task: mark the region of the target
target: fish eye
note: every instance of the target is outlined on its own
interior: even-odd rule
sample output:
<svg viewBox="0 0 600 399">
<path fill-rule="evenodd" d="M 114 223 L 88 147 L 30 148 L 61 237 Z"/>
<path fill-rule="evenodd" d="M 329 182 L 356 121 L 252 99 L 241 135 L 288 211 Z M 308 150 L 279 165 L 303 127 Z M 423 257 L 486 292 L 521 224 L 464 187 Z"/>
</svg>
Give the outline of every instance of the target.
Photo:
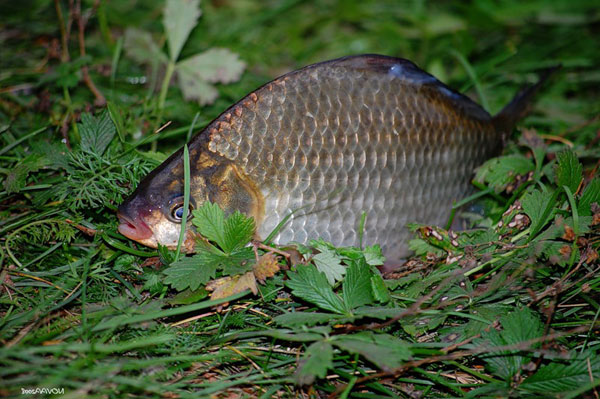
<svg viewBox="0 0 600 399">
<path fill-rule="evenodd" d="M 172 202 L 170 214 L 172 220 L 177 223 L 180 223 L 182 219 L 184 214 L 183 200 L 182 198 L 178 198 Z M 189 207 L 188 216 L 187 220 L 190 220 L 192 217 L 192 212 L 194 208 L 190 202 Z"/>
</svg>

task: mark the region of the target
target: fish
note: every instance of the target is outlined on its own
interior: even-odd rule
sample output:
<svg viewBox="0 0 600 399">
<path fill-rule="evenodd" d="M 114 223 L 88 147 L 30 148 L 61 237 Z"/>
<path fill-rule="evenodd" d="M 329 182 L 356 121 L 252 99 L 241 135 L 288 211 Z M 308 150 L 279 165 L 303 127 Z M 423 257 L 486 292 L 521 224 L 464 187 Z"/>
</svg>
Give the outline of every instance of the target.
<svg viewBox="0 0 600 399">
<path fill-rule="evenodd" d="M 301 243 L 320 238 L 339 246 L 380 245 L 386 260 L 401 260 L 410 254 L 408 242 L 412 236 L 406 225 L 412 222 L 430 225 L 446 224 L 453 203 L 471 194 L 474 170 L 488 159 L 499 155 L 516 124 L 526 113 L 532 97 L 546 78 L 519 92 L 511 102 L 494 117 L 471 99 L 447 86 L 409 60 L 382 55 L 366 54 L 340 58 L 307 66 L 279 77 L 252 92 L 222 113 L 188 143 L 191 174 L 190 212 L 208 201 L 218 204 L 227 214 L 239 211 L 254 218 L 256 225 L 255 238 L 264 239 L 287 218 L 271 240 L 273 244 Z M 133 192 L 118 208 L 119 233 L 146 246 L 176 248 L 180 236 L 184 199 L 183 149 L 179 149 L 145 177 Z M 188 214 L 183 250 L 193 252 L 195 242 L 199 237 Z"/>
</svg>

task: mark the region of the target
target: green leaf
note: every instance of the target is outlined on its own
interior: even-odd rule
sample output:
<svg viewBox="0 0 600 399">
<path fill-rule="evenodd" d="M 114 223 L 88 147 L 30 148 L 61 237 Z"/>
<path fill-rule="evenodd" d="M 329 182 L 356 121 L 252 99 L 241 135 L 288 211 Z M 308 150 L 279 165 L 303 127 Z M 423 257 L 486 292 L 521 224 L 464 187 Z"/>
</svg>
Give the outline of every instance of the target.
<svg viewBox="0 0 600 399">
<path fill-rule="evenodd" d="M 600 205 L 600 178 L 597 177 L 592 180 L 589 183 L 585 188 L 579 200 L 578 208 L 580 215 L 584 216 L 588 216 L 592 215 L 591 208 L 591 204 L 594 203 Z"/>
<path fill-rule="evenodd" d="M 385 282 L 381 275 L 373 273 L 370 278 L 370 282 L 371 290 L 376 301 L 382 303 L 386 303 L 390 301 L 391 297 L 389 292 L 385 284 Z"/>
<path fill-rule="evenodd" d="M 287 275 L 289 279 L 285 284 L 292 289 L 294 295 L 309 302 L 314 304 L 323 309 L 342 314 L 348 314 L 347 310 L 342 301 L 333 291 L 324 273 L 320 272 L 313 267 L 301 265 L 297 267 L 296 272 L 288 271 Z"/>
<path fill-rule="evenodd" d="M 317 324 L 328 323 L 329 321 L 338 319 L 340 316 L 329 313 L 325 313 L 313 312 L 310 313 L 306 312 L 289 312 L 275 317 L 273 320 L 279 325 L 287 327 L 312 326 Z"/>
<path fill-rule="evenodd" d="M 500 323 L 502 327 L 502 331 L 498 331 L 494 329 L 482 332 L 481 339 L 475 341 L 476 345 L 483 346 L 489 349 L 489 354 L 484 355 L 483 357 L 492 373 L 508 381 L 530 360 L 530 356 L 522 356 L 516 355 L 517 351 L 494 351 L 492 347 L 517 344 L 522 342 L 540 337 L 543 333 L 543 325 L 536 313 L 525 307 L 514 311 L 500 318 Z M 534 348 L 540 345 L 533 345 Z"/>
<path fill-rule="evenodd" d="M 222 249 L 227 253 L 231 253 L 244 247 L 251 240 L 255 230 L 255 226 L 254 219 L 243 214 L 236 210 L 236 211 L 227 218 L 224 222 L 224 229 Z"/>
<path fill-rule="evenodd" d="M 372 274 L 369 266 L 364 262 L 352 262 L 350 266 L 348 267 L 346 276 L 343 282 L 343 299 L 348 309 L 353 309 L 360 306 L 369 304 L 375 301 L 371 291 L 371 276 Z"/>
<path fill-rule="evenodd" d="M 366 332 L 356 334 L 336 336 L 332 344 L 347 352 L 359 354 L 383 370 L 388 371 L 400 367 L 403 363 L 411 357 L 411 352 L 407 343 L 393 336 L 386 334 L 377 334 Z"/>
<path fill-rule="evenodd" d="M 81 114 L 81 123 L 78 124 L 79 130 L 81 137 L 81 150 L 89 152 L 101 156 L 104 152 L 114 137 L 116 132 L 114 123 L 112 121 L 108 112 L 105 110 L 96 117 L 95 117 L 88 113 Z"/>
<path fill-rule="evenodd" d="M 119 109 L 113 102 L 107 101 L 107 109 L 112 120 L 114 124 L 119 138 L 121 142 L 125 142 L 125 130 L 123 124 L 123 119 Z"/>
<path fill-rule="evenodd" d="M 490 159 L 477 169 L 475 180 L 481 183 L 486 183 L 497 192 L 503 191 L 519 175 L 524 175 L 535 169 L 533 162 L 528 158 L 522 155 L 510 155 L 506 156 Z"/>
<path fill-rule="evenodd" d="M 190 33 L 197 24 L 198 19 L 201 15 L 201 11 L 199 7 L 200 0 L 167 0 L 165 6 L 163 17 L 163 23 L 166 33 L 170 57 L 171 61 L 175 62 L 178 58 L 181 51 Z"/>
<path fill-rule="evenodd" d="M 205 253 L 191 257 L 185 257 L 172 264 L 164 272 L 166 276 L 165 283 L 170 285 L 179 291 L 189 288 L 194 291 L 214 277 L 216 272 L 217 263 L 213 262 L 205 257 Z"/>
<path fill-rule="evenodd" d="M 218 92 L 214 86 L 201 79 L 197 79 L 193 70 L 189 69 L 190 68 L 176 67 L 178 83 L 184 98 L 189 101 L 197 101 L 199 105 L 207 105 L 213 103 L 218 96 Z"/>
<path fill-rule="evenodd" d="M 364 257 L 367 263 L 368 264 L 374 266 L 379 266 L 384 264 L 385 258 L 382 253 L 381 247 L 377 244 L 372 246 L 367 246 L 363 251 Z"/>
<path fill-rule="evenodd" d="M 150 33 L 134 28 L 127 28 L 124 35 L 124 42 L 123 46 L 128 57 L 141 64 L 149 64 L 151 65 L 157 62 L 165 64 L 168 60 L 165 54 L 160 49 L 154 41 Z"/>
<path fill-rule="evenodd" d="M 7 193 L 14 193 L 18 192 L 26 186 L 29 174 L 37 171 L 48 164 L 48 159 L 41 155 L 40 154 L 32 153 L 15 164 L 8 172 L 3 183 Z"/>
<path fill-rule="evenodd" d="M 189 73 L 193 73 L 195 78 L 212 83 L 230 83 L 239 80 L 246 66 L 244 62 L 240 60 L 238 54 L 234 53 L 227 49 L 223 48 L 212 48 L 204 52 L 195 55 L 177 64 L 177 68 L 185 70 Z"/>
<path fill-rule="evenodd" d="M 199 233 L 207 239 L 216 243 L 223 249 L 225 243 L 224 230 L 225 223 L 223 210 L 216 204 L 207 201 L 199 208 L 192 211 L 194 218 L 192 222 L 196 227 Z"/>
<path fill-rule="evenodd" d="M 534 238 L 541 229 L 546 225 L 553 215 L 553 211 L 558 193 L 558 190 L 553 193 L 546 191 L 543 192 L 539 190 L 535 189 L 528 193 L 520 200 L 524 211 L 531 220 L 530 235 L 530 239 Z"/>
<path fill-rule="evenodd" d="M 582 174 L 582 166 L 574 152 L 571 150 L 565 150 L 557 154 L 556 179 L 557 185 L 560 187 L 566 186 L 570 189 L 572 193 L 576 192 L 583 177 Z"/>
<path fill-rule="evenodd" d="M 590 383 L 590 372 L 594 380 L 600 378 L 600 358 L 590 353 L 586 353 L 575 358 L 568 360 L 554 359 L 552 363 L 541 367 L 536 373 L 527 378 L 520 384 L 519 388 L 534 393 L 546 394 L 551 393 L 569 392 Z"/>
<path fill-rule="evenodd" d="M 309 346 L 303 356 L 300 360 L 297 368 L 294 374 L 294 379 L 298 385 L 309 385 L 313 383 L 317 377 L 321 378 L 325 377 L 328 369 L 333 367 L 333 349 L 330 343 L 325 341 L 321 341 L 313 343 Z"/>
<path fill-rule="evenodd" d="M 320 248 L 321 252 L 313 256 L 312 260 L 319 271 L 324 273 L 330 285 L 332 285 L 337 281 L 341 280 L 346 272 L 346 268 L 341 264 L 341 260 L 339 256 L 334 251 L 323 248 Z"/>
</svg>

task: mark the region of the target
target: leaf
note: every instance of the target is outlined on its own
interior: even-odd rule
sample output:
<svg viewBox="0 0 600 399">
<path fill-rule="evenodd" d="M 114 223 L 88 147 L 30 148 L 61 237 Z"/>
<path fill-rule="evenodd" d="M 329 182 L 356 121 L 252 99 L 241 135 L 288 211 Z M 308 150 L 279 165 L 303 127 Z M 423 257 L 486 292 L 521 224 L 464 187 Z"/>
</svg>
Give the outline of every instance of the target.
<svg viewBox="0 0 600 399">
<path fill-rule="evenodd" d="M 181 68 L 177 68 L 178 83 L 185 99 L 189 101 L 192 100 L 197 101 L 199 105 L 205 105 L 213 103 L 218 96 L 218 92 L 214 86 L 200 79 L 197 79 L 192 70 Z"/>
<path fill-rule="evenodd" d="M 400 367 L 403 363 L 411 357 L 411 352 L 407 344 L 403 341 L 397 338 L 387 334 L 377 334 L 365 332 L 356 334 L 336 336 L 332 343 L 341 349 L 351 353 L 357 353 L 377 366 L 384 371 L 388 371 Z"/>
<path fill-rule="evenodd" d="M 292 291 L 295 296 L 314 304 L 323 309 L 342 314 L 348 314 L 343 302 L 333 291 L 324 274 L 313 267 L 301 265 L 297 267 L 296 272 L 289 271 L 287 274 L 289 279 L 286 284 Z"/>
<path fill-rule="evenodd" d="M 174 288 L 179 291 L 189 288 L 194 291 L 214 277 L 216 272 L 216 264 L 212 263 L 207 263 L 203 261 L 203 257 L 196 255 L 197 256 L 183 258 L 172 264 L 163 272 L 166 276 L 165 283 L 170 285 Z"/>
<path fill-rule="evenodd" d="M 481 183 L 486 183 L 497 192 L 503 191 L 510 183 L 514 181 L 518 175 L 524 175 L 535 169 L 533 162 L 528 158 L 522 155 L 510 155 L 506 156 L 490 159 L 477 169 L 475 180 Z"/>
<path fill-rule="evenodd" d="M 108 100 L 107 105 L 107 109 L 115 127 L 119 138 L 121 142 L 125 142 L 125 133 L 123 123 L 123 118 L 118 107 L 112 102 Z"/>
<path fill-rule="evenodd" d="M 195 55 L 177 64 L 178 70 L 185 70 L 186 73 L 193 74 L 195 78 L 211 83 L 230 83 L 239 80 L 245 68 L 246 64 L 240 60 L 238 55 L 225 48 L 212 48 L 204 52 Z"/>
<path fill-rule="evenodd" d="M 200 0 L 167 0 L 165 6 L 163 16 L 163 23 L 167 38 L 170 57 L 171 61 L 175 62 L 178 58 L 181 51 L 190 33 L 197 24 L 198 19 L 201 15 L 201 11 L 199 7 Z"/>
<path fill-rule="evenodd" d="M 3 183 L 7 193 L 14 193 L 18 192 L 26 186 L 29 174 L 37 171 L 49 163 L 45 157 L 39 154 L 33 153 L 22 159 L 9 170 Z"/>
<path fill-rule="evenodd" d="M 378 266 L 383 265 L 385 261 L 385 258 L 382 253 L 381 247 L 377 244 L 372 246 L 367 246 L 363 251 L 364 257 L 368 265 Z"/>
<path fill-rule="evenodd" d="M 582 166 L 574 152 L 571 150 L 566 150 L 558 153 L 557 156 L 558 162 L 556 168 L 556 181 L 559 187 L 567 186 L 571 191 L 571 192 L 575 194 L 583 177 L 582 174 Z"/>
<path fill-rule="evenodd" d="M 212 281 L 206 286 L 206 290 L 213 292 L 210 297 L 212 300 L 217 299 L 226 298 L 235 294 L 245 291 L 249 289 L 255 296 L 258 292 L 258 289 L 256 285 L 256 280 L 252 272 L 249 272 L 242 275 L 230 276 L 222 278 Z"/>
<path fill-rule="evenodd" d="M 260 282 L 264 282 L 268 278 L 273 277 L 280 269 L 278 261 L 277 256 L 272 253 L 267 253 L 264 255 L 260 256 L 258 261 L 253 267 L 253 271 L 255 276 Z"/>
<path fill-rule="evenodd" d="M 600 178 L 596 177 L 588 183 L 583 192 L 579 200 L 578 209 L 580 215 L 584 216 L 588 216 L 592 215 L 591 208 L 591 204 L 594 203 L 600 205 Z"/>
<path fill-rule="evenodd" d="M 341 280 L 346 272 L 346 268 L 342 265 L 339 257 L 334 251 L 321 248 L 321 252 L 313 256 L 312 260 L 319 271 L 324 273 L 330 285 L 333 285 L 337 281 Z"/>
<path fill-rule="evenodd" d="M 371 291 L 371 276 L 372 274 L 368 265 L 364 262 L 352 262 L 347 271 L 346 277 L 343 282 L 343 299 L 348 309 L 353 309 L 360 306 L 369 304 L 375 301 Z"/>
<path fill-rule="evenodd" d="M 521 368 L 525 364 L 530 360 L 530 356 L 521 356 L 514 354 L 519 351 L 494 351 L 492 347 L 518 344 L 522 342 L 540 337 L 543 333 L 543 325 L 537 315 L 528 308 L 522 308 L 512 312 L 507 315 L 500 318 L 500 323 L 503 329 L 500 332 L 493 329 L 481 333 L 481 339 L 474 341 L 478 345 L 483 346 L 490 351 L 483 357 L 492 373 L 506 380 L 510 380 Z M 532 345 L 534 348 L 540 345 Z"/>
<path fill-rule="evenodd" d="M 539 231 L 546 225 L 553 215 L 553 209 L 555 205 L 556 199 L 559 192 L 558 190 L 553 193 L 546 191 L 543 192 L 539 190 L 535 189 L 528 193 L 520 200 L 524 211 L 531 220 L 530 234 L 530 238 L 534 238 Z"/>
<path fill-rule="evenodd" d="M 128 57 L 140 64 L 149 64 L 151 65 L 157 62 L 163 63 L 167 63 L 167 58 L 154 41 L 151 34 L 148 32 L 133 28 L 127 28 L 124 35 L 124 42 L 123 46 Z"/>
<path fill-rule="evenodd" d="M 220 244 L 222 249 L 227 253 L 233 252 L 242 248 L 251 240 L 255 230 L 255 226 L 254 219 L 243 214 L 237 210 L 224 221 L 223 236 L 223 243 Z"/>
<path fill-rule="evenodd" d="M 312 325 L 326 323 L 332 320 L 337 320 L 340 316 L 329 313 L 325 313 L 313 312 L 310 313 L 306 312 L 289 312 L 275 317 L 273 320 L 279 325 L 287 327 L 312 326 Z"/>
<path fill-rule="evenodd" d="M 207 201 L 199 208 L 192 211 L 194 217 L 192 222 L 196 227 L 199 233 L 207 239 L 216 243 L 223 249 L 225 241 L 224 232 L 224 213 L 218 205 Z"/>
<path fill-rule="evenodd" d="M 116 132 L 114 123 L 112 121 L 108 112 L 105 110 L 96 117 L 95 117 L 88 113 L 81 114 L 81 123 L 78 124 L 79 130 L 81 137 L 81 150 L 89 152 L 101 156 L 104 152 L 114 137 Z"/>
<path fill-rule="evenodd" d="M 560 359 L 556 359 L 551 363 L 542 367 L 534 374 L 527 378 L 520 384 L 519 388 L 531 392 L 536 393 L 547 394 L 551 392 L 555 393 L 572 391 L 585 385 L 590 383 L 590 372 L 593 378 L 597 380 L 600 376 L 600 358 L 590 353 L 586 353 L 576 358 L 562 361 Z"/>
<path fill-rule="evenodd" d="M 385 284 L 385 282 L 381 275 L 373 273 L 370 278 L 370 284 L 372 293 L 375 300 L 381 303 L 386 303 L 390 301 L 391 297 L 389 292 Z"/>
<path fill-rule="evenodd" d="M 330 343 L 325 341 L 319 341 L 310 345 L 299 362 L 298 367 L 294 373 L 294 380 L 299 385 L 311 385 L 315 380 L 315 378 L 324 378 L 329 368 L 333 367 L 333 349 Z"/>
</svg>

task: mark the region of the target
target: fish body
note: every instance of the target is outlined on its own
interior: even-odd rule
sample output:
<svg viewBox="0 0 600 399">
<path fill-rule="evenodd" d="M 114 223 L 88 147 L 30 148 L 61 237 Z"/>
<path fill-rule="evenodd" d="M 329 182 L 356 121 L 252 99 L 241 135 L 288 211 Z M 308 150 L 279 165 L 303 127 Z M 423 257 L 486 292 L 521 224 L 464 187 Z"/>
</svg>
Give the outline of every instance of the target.
<svg viewBox="0 0 600 399">
<path fill-rule="evenodd" d="M 279 77 L 248 95 L 214 120 L 189 143 L 191 171 L 191 205 L 197 207 L 207 200 L 218 204 L 228 213 L 239 210 L 255 218 L 258 238 L 265 238 L 287 216 L 292 215 L 272 241 L 281 244 L 322 238 L 336 245 L 358 245 L 363 212 L 366 217 L 362 232 L 363 245 L 380 244 L 386 257 L 395 261 L 407 255 L 410 235 L 406 223 L 443 224 L 447 221 L 452 204 L 468 195 L 474 169 L 488 159 L 498 154 L 533 91 L 522 93 L 497 116 L 493 117 L 473 101 L 451 89 L 407 60 L 377 55 L 360 55 L 314 64 Z M 119 207 L 120 233 L 149 246 L 164 245 L 175 248 L 179 237 L 183 198 L 183 160 L 181 149 L 141 181 L 135 192 Z M 191 224 L 186 228 L 185 247 L 192 250 L 195 234 Z"/>
</svg>

